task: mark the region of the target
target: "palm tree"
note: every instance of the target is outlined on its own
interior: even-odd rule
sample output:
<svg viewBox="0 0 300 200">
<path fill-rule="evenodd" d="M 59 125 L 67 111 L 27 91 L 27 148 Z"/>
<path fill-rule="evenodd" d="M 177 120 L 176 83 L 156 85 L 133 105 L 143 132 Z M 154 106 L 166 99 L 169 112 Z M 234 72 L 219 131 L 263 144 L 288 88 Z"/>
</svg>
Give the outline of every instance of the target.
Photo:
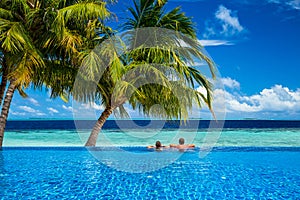
<svg viewBox="0 0 300 200">
<path fill-rule="evenodd" d="M 212 92 L 212 86 L 205 76 L 198 70 L 190 65 L 196 57 L 205 61 L 209 65 L 212 77 L 214 77 L 214 64 L 202 51 L 201 45 L 197 42 L 195 30 L 191 18 L 187 17 L 178 7 L 168 12 L 164 12 L 164 8 L 167 2 L 166 0 L 134 0 L 134 7 L 128 8 L 132 15 L 124 25 L 126 31 L 122 36 L 119 43 L 118 38 L 111 39 L 112 42 L 101 44 L 102 46 L 94 51 L 94 58 L 90 54 L 83 59 L 83 66 L 94 66 L 94 71 L 89 68 L 81 71 L 79 79 L 86 80 L 84 89 L 81 81 L 75 84 L 73 94 L 74 99 L 81 100 L 91 100 L 100 99 L 105 108 L 101 115 L 98 119 L 85 145 L 88 146 L 95 146 L 99 132 L 107 119 L 113 112 L 124 113 L 123 103 L 127 102 L 131 105 L 133 109 L 138 109 L 146 115 L 153 115 L 161 117 L 187 119 L 189 111 L 195 102 L 201 107 L 204 101 L 211 110 Z M 197 84 L 202 86 L 207 90 L 207 95 L 202 94 L 193 88 Z M 92 93 L 87 85 L 97 82 L 97 90 L 96 94 Z M 118 55 L 118 48 L 122 48 L 125 44 L 127 48 L 122 55 Z M 99 82 L 93 75 L 100 72 L 102 74 Z M 164 109 L 150 109 L 157 104 L 161 105 Z M 165 31 L 158 29 L 163 27 Z M 118 45 L 111 45 L 115 42 Z M 101 60 L 103 57 L 108 60 Z M 104 64 L 98 64 L 104 61 Z M 102 68 L 107 65 L 110 66 Z"/>
<path fill-rule="evenodd" d="M 32 81 L 36 87 L 40 87 L 45 86 L 51 89 L 51 97 L 66 96 L 72 89 L 72 87 L 76 74 L 81 62 L 81 55 L 88 52 L 101 42 L 107 33 L 112 30 L 108 27 L 104 26 L 104 21 L 111 17 L 111 13 L 106 7 L 106 2 L 102 0 L 71 0 L 67 1 L 63 0 L 55 0 L 53 1 L 48 1 L 40 5 L 36 11 L 30 15 L 30 21 L 33 22 L 31 28 L 35 32 L 37 37 L 34 39 L 43 53 L 45 62 L 47 67 L 44 69 L 36 73 Z M 110 0 L 109 3 L 114 2 L 113 0 Z"/>
<path fill-rule="evenodd" d="M 15 90 L 18 89 L 21 95 L 26 96 L 23 90 L 31 84 L 38 89 L 44 85 L 51 88 L 54 96 L 64 95 L 72 86 L 72 80 L 75 75 L 79 65 L 78 56 L 80 51 L 88 49 L 98 40 L 102 40 L 101 36 L 96 34 L 95 30 L 110 30 L 103 26 L 103 21 L 110 16 L 110 12 L 106 8 L 106 2 L 99 0 L 46 0 L 42 1 L 34 0 L 5 0 L 0 2 L 0 50 L 2 55 L 2 81 L 0 91 L 0 98 L 3 94 L 8 80 L 9 84 L 5 97 L 0 118 L 0 148 L 2 145 L 4 132 L 11 101 Z"/>
<path fill-rule="evenodd" d="M 29 83 L 34 71 L 39 68 L 44 66 L 44 63 L 40 53 L 35 47 L 32 39 L 26 27 L 27 23 L 26 18 L 30 8 L 25 0 L 15 1 L 3 0 L 0 4 L 1 13 L 0 18 L 0 42 L 1 46 L 0 48 L 2 55 L 2 80 L 0 92 L 1 100 L 2 101 L 7 81 L 9 82 L 2 107 L 0 119 L 0 147 L 2 146 L 4 131 L 12 98 L 16 89 L 20 92 L 21 96 L 26 96 L 22 89 L 28 87 Z"/>
</svg>

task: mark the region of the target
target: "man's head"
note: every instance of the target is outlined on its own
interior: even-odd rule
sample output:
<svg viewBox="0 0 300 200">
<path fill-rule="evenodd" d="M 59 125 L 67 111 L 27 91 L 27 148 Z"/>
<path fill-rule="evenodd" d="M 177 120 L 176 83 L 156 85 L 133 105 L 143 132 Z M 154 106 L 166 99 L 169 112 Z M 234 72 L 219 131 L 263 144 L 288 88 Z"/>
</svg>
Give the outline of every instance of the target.
<svg viewBox="0 0 300 200">
<path fill-rule="evenodd" d="M 183 145 L 185 141 L 184 142 L 184 138 L 180 138 L 179 140 L 179 144 L 182 145 Z"/>
</svg>

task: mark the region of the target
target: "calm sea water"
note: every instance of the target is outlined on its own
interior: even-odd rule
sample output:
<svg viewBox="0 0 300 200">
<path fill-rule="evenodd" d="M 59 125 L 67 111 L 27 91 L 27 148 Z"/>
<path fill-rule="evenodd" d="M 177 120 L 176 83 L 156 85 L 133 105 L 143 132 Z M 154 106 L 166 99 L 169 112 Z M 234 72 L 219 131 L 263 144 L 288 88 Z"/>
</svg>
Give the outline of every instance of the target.
<svg viewBox="0 0 300 200">
<path fill-rule="evenodd" d="M 212 146 L 289 146 L 300 147 L 300 121 L 249 120 L 238 120 L 226 121 L 218 124 L 217 129 L 212 128 L 214 124 L 204 120 L 198 121 L 191 121 L 186 124 L 181 124 L 178 122 L 151 121 L 145 120 L 129 121 L 123 120 L 117 122 L 109 119 L 99 137 L 97 144 L 101 146 L 145 146 L 154 144 L 156 140 L 160 140 L 164 144 L 177 143 L 179 137 L 184 137 L 188 143 L 193 143 L 200 146 L 207 142 L 207 138 L 212 138 Z M 86 140 L 95 121 L 80 121 L 75 122 L 71 120 L 31 121 L 9 121 L 6 130 L 4 140 L 4 146 L 83 146 Z"/>
</svg>

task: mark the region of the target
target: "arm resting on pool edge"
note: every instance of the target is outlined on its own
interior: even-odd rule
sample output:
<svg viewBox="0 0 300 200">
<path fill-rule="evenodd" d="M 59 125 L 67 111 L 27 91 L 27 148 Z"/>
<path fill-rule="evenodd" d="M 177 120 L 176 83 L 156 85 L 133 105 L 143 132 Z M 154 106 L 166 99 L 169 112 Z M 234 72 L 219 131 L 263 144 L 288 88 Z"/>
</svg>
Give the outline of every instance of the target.
<svg viewBox="0 0 300 200">
<path fill-rule="evenodd" d="M 173 148 L 194 148 L 195 146 L 195 144 L 182 145 L 170 144 L 170 147 Z"/>
</svg>

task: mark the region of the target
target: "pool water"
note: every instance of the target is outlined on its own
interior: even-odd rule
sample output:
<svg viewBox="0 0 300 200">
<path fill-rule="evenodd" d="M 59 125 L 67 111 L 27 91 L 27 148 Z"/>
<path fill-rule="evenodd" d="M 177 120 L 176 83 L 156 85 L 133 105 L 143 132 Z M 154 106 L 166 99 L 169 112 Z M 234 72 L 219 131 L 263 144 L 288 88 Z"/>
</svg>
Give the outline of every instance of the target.
<svg viewBox="0 0 300 200">
<path fill-rule="evenodd" d="M 148 155 L 152 158 L 163 156 L 169 157 L 178 156 L 174 161 L 163 167 L 156 170 L 150 171 L 142 167 L 140 173 L 131 173 L 116 169 L 113 165 L 109 165 L 110 158 L 106 156 L 105 161 L 95 158 L 93 153 L 85 148 L 79 147 L 4 147 L 0 153 L 0 199 L 69 199 L 73 198 L 82 199 L 289 199 L 300 199 L 300 147 L 216 147 L 204 158 L 199 158 L 199 149 L 182 152 L 171 150 L 159 152 L 148 150 L 144 147 L 126 147 L 122 149 L 128 152 L 122 159 L 124 165 L 139 165 L 139 163 L 130 163 L 130 158 L 125 157 L 133 154 Z M 121 152 L 103 147 L 92 150 L 99 155 L 108 153 L 113 157 Z M 150 165 L 157 165 L 153 161 Z"/>
</svg>

